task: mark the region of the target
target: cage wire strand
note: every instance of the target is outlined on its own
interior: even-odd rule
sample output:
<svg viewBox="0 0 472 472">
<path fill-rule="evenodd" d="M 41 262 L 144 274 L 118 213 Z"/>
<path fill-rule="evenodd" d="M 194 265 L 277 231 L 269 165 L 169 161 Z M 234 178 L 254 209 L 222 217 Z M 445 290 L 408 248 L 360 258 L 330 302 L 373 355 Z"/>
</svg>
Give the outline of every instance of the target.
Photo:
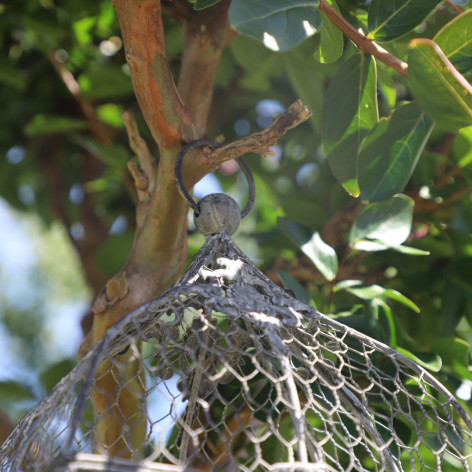
<svg viewBox="0 0 472 472">
<path fill-rule="evenodd" d="M 391 472 L 422 471 L 469 471 L 472 463 L 472 420 L 452 394 L 426 370 L 385 344 L 329 318 L 292 297 L 262 274 L 225 233 L 209 236 L 182 279 L 160 297 L 131 312 L 110 329 L 102 340 L 18 425 L 0 449 L 0 471 L 6 472 L 53 471 L 218 471 L 367 471 Z M 107 365 L 117 380 L 123 379 L 118 395 L 131 387 L 133 379 L 126 379 L 127 363 L 120 361 L 126 351 L 128 363 L 139 360 L 143 392 L 136 391 L 146 422 L 146 435 L 141 444 L 133 445 L 134 417 L 116 417 L 124 422 L 120 438 L 124 449 L 118 453 L 96 433 L 101 421 L 124 413 L 116 410 L 111 397 L 101 411 L 94 410 L 93 392 L 100 387 L 99 366 Z"/>
</svg>

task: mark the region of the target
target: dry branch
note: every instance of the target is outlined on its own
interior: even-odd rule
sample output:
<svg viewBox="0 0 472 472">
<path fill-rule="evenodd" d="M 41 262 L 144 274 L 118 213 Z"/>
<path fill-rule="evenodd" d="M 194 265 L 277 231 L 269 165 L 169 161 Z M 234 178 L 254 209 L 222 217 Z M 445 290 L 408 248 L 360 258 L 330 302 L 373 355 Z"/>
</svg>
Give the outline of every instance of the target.
<svg viewBox="0 0 472 472">
<path fill-rule="evenodd" d="M 222 146 L 210 152 L 205 148 L 199 153 L 195 159 L 187 159 L 184 163 L 183 173 L 185 181 L 187 185 L 192 185 L 196 182 L 204 175 L 217 169 L 220 164 L 226 161 L 234 159 L 250 152 L 266 157 L 271 154 L 270 147 L 276 144 L 284 136 L 286 132 L 309 119 L 312 113 L 311 109 L 299 100 L 297 100 L 282 114 L 278 115 L 270 126 L 259 132 L 254 133 L 239 140 Z"/>
</svg>

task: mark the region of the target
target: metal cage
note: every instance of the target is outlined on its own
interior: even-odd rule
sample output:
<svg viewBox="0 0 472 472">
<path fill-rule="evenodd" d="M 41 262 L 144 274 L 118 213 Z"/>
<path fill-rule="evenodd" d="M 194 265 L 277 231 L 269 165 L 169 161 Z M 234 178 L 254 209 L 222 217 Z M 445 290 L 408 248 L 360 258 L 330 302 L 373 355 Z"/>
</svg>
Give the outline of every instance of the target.
<svg viewBox="0 0 472 472">
<path fill-rule="evenodd" d="M 1 471 L 218 471 L 468 471 L 472 462 L 472 420 L 454 397 L 427 371 L 391 348 L 329 318 L 289 295 L 285 290 L 275 285 L 243 254 L 225 233 L 210 235 L 183 279 L 159 298 L 133 311 L 109 330 L 103 340 L 22 420 L 0 450 Z M 109 389 L 110 378 L 115 390 Z"/>
</svg>

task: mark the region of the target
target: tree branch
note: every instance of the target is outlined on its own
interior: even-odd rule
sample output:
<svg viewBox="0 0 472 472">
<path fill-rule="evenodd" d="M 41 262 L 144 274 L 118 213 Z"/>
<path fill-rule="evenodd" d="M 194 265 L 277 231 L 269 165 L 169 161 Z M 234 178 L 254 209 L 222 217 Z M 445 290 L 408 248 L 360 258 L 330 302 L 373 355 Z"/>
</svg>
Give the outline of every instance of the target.
<svg viewBox="0 0 472 472">
<path fill-rule="evenodd" d="M 124 111 L 121 116 L 122 120 L 125 125 L 129 140 L 130 148 L 137 154 L 141 167 L 139 170 L 134 162 L 128 162 L 128 168 L 133 177 L 140 202 L 148 199 L 155 186 L 155 162 L 146 142 L 140 135 L 133 113 L 130 111 Z"/>
<path fill-rule="evenodd" d="M 94 109 L 90 102 L 84 99 L 80 91 L 80 88 L 73 74 L 61 63 L 57 60 L 54 52 L 50 51 L 48 54 L 49 59 L 69 92 L 79 107 L 89 124 L 90 133 L 102 144 L 108 144 L 111 142 L 111 138 L 104 125 L 97 117 Z"/>
<path fill-rule="evenodd" d="M 451 0 L 446 0 L 446 2 L 450 7 L 452 9 L 458 13 L 461 14 L 463 13 L 463 10 Z"/>
<path fill-rule="evenodd" d="M 310 109 L 299 100 L 297 100 L 282 114 L 278 115 L 270 126 L 259 132 L 255 133 L 223 146 L 209 152 L 207 148 L 198 153 L 195 159 L 189 159 L 184 161 L 183 174 L 184 180 L 186 185 L 191 186 L 207 173 L 216 170 L 220 164 L 226 161 L 231 160 L 250 152 L 258 154 L 265 157 L 271 154 L 270 147 L 276 144 L 286 132 L 309 119 L 312 113 Z"/>
<path fill-rule="evenodd" d="M 130 68 L 132 80 L 136 96 L 144 117 L 153 137 L 160 148 L 161 152 L 163 147 L 169 149 L 180 145 L 182 139 L 189 140 L 196 138 L 191 116 L 181 99 L 175 86 L 167 61 L 165 47 L 163 22 L 161 11 L 161 2 L 156 0 L 116 0 L 114 3 L 118 16 L 125 48 L 126 58 Z"/>
<path fill-rule="evenodd" d="M 395 57 L 372 40 L 369 39 L 363 34 L 358 31 L 324 0 L 320 0 L 319 7 L 320 11 L 324 13 L 329 20 L 346 35 L 349 39 L 355 43 L 358 48 L 372 55 L 404 76 L 408 76 L 408 64 Z"/>
<path fill-rule="evenodd" d="M 230 27 L 228 20 L 228 11 L 230 4 L 230 0 L 224 0 L 220 4 L 218 9 L 209 8 L 196 12 L 189 17 L 184 27 L 184 45 L 181 66 L 178 83 L 178 90 L 183 101 L 191 111 L 192 116 L 198 135 L 202 137 L 205 132 L 212 99 L 214 80 L 222 51 L 236 35 L 236 31 Z"/>
</svg>

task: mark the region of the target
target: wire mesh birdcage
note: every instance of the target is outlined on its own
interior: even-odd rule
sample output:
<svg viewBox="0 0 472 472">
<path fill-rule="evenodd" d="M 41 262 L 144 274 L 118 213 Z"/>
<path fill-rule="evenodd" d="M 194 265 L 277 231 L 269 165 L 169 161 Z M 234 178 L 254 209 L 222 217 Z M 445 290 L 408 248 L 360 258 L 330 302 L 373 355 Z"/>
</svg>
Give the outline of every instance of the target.
<svg viewBox="0 0 472 472">
<path fill-rule="evenodd" d="M 451 393 L 423 368 L 391 348 L 324 315 L 296 299 L 265 276 L 232 241 L 227 231 L 206 236 L 206 241 L 181 281 L 161 296 L 126 316 L 109 330 L 101 342 L 20 423 L 0 450 L 1 471 L 230 471 L 469 471 L 472 463 L 472 420 Z M 116 389 L 106 388 L 111 378 Z"/>
</svg>

